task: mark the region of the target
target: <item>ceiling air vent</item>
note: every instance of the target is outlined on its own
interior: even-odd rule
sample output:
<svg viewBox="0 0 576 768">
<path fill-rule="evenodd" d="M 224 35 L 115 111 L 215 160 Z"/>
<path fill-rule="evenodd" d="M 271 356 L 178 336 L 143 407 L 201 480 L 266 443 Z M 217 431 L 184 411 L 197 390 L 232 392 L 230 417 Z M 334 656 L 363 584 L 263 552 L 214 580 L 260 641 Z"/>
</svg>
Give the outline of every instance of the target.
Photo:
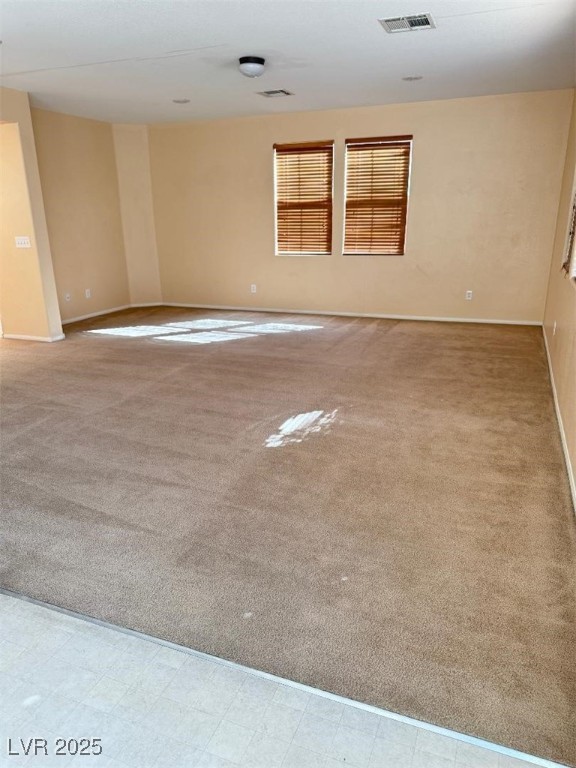
<svg viewBox="0 0 576 768">
<path fill-rule="evenodd" d="M 380 24 L 382 25 L 386 32 L 391 33 L 413 31 L 436 28 L 434 22 L 430 14 L 418 14 L 416 15 L 379 19 Z"/>
<path fill-rule="evenodd" d="M 257 92 L 262 96 L 268 98 L 272 98 L 288 96 L 294 95 L 286 90 L 282 89 L 277 89 L 275 90 L 270 90 L 261 92 Z"/>
</svg>

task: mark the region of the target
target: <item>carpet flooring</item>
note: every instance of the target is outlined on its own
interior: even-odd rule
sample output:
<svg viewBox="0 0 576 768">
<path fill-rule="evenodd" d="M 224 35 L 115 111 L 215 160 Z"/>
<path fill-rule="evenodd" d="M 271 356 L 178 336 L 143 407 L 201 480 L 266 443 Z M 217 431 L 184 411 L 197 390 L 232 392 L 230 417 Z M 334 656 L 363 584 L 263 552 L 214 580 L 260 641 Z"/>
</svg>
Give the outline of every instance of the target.
<svg viewBox="0 0 576 768">
<path fill-rule="evenodd" d="M 66 327 L 67 339 L 59 344 L 2 341 L 3 457 L 1 586 L 292 679 L 570 765 L 576 765 L 576 532 L 540 329 L 525 327 L 158 309 L 123 312 Z M 143 337 L 88 332 L 144 325 L 153 327 Z M 244 323 L 234 325 L 192 322 L 204 319 Z M 289 324 L 319 327 L 295 331 Z M 191 328 L 165 324 L 190 322 Z"/>
</svg>

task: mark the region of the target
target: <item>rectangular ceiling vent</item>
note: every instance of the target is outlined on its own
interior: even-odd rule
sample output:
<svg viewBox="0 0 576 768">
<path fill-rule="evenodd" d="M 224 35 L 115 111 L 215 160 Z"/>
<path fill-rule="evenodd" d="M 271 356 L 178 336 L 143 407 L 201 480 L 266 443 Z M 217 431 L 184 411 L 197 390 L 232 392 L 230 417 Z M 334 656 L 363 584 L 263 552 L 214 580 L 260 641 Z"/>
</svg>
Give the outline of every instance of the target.
<svg viewBox="0 0 576 768">
<path fill-rule="evenodd" d="M 386 32 L 391 33 L 415 31 L 435 28 L 435 24 L 430 14 L 427 13 L 408 16 L 396 17 L 383 19 L 379 19 L 380 24 L 382 25 Z"/>
<path fill-rule="evenodd" d="M 274 98 L 294 95 L 291 93 L 284 89 L 277 89 L 275 90 L 270 90 L 261 92 L 257 92 L 262 96 L 268 98 Z"/>
</svg>

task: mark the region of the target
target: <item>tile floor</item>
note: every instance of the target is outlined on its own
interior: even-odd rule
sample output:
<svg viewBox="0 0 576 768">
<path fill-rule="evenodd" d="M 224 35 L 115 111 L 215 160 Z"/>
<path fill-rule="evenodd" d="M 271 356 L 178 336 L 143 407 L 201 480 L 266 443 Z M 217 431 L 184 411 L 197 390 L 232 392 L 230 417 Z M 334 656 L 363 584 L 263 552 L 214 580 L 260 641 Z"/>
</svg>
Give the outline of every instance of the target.
<svg viewBox="0 0 576 768">
<path fill-rule="evenodd" d="M 532 764 L 354 705 L 213 659 L 0 593 L 0 767 L 30 766 L 36 768 L 91 766 L 98 768 L 340 768 L 521 768 Z M 48 757 L 43 755 L 43 742 L 38 742 L 39 754 L 22 754 L 30 738 L 47 740 Z M 99 751 L 98 742 L 91 744 L 90 739 L 101 739 L 102 754 L 67 754 L 82 746 L 89 753 Z M 56 755 L 57 739 L 65 740 L 64 755 Z"/>
</svg>

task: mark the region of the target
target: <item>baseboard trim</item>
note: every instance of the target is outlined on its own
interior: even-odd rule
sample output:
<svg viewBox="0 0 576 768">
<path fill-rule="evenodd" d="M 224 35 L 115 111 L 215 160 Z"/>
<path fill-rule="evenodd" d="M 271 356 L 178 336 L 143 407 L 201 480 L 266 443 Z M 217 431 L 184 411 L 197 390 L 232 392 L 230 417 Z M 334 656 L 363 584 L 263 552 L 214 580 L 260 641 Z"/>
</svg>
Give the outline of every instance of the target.
<svg viewBox="0 0 576 768">
<path fill-rule="evenodd" d="M 0 586 L 0 595 L 30 603 L 61 614 L 134 637 L 230 668 L 240 671 L 337 702 L 401 722 L 469 744 L 481 747 L 501 755 L 514 758 L 544 768 L 567 768 L 561 764 L 472 736 L 419 720 L 391 711 L 325 691 L 253 668 L 185 646 L 102 620 L 28 596 Z"/>
<path fill-rule="evenodd" d="M 403 315 L 384 313 L 369 313 L 295 309 L 285 308 L 255 307 L 224 305 L 200 304 L 193 303 L 163 302 L 162 306 L 203 309 L 276 313 L 350 317 L 422 321 L 441 322 L 454 322 L 488 324 L 500 324 L 530 326 L 542 326 L 542 321 L 480 318 L 447 317 Z"/>
<path fill-rule="evenodd" d="M 133 309 L 151 307 L 164 306 L 164 302 L 151 302 L 153 303 L 132 304 L 128 304 L 116 307 L 106 309 L 68 319 L 61 322 L 65 325 L 81 321 L 83 320 L 106 315 L 129 309 Z"/>
<path fill-rule="evenodd" d="M 3 333 L 1 337 L 5 339 L 18 340 L 33 341 L 50 343 L 60 341 L 65 339 L 65 335 L 63 333 L 59 335 L 52 337 L 45 337 L 26 335 Z"/>
<path fill-rule="evenodd" d="M 96 317 L 115 313 L 123 310 L 162 306 L 180 308 L 257 312 L 330 316 L 355 317 L 364 318 L 443 322 L 452 322 L 486 324 L 499 324 L 529 326 L 542 326 L 542 321 L 481 318 L 447 317 L 407 315 L 384 313 L 369 313 L 281 308 L 267 307 L 254 307 L 234 305 L 222 305 L 174 302 L 154 302 L 150 303 L 129 304 L 111 308 L 79 316 L 62 321 L 63 326 L 69 324 Z"/>
<path fill-rule="evenodd" d="M 576 516 L 576 479 L 568 448 L 568 444 L 557 393 L 551 357 L 547 338 L 544 326 L 543 328 L 543 336 L 546 353 L 555 409 L 561 440 L 569 482 L 571 492 L 574 511 Z"/>
</svg>

